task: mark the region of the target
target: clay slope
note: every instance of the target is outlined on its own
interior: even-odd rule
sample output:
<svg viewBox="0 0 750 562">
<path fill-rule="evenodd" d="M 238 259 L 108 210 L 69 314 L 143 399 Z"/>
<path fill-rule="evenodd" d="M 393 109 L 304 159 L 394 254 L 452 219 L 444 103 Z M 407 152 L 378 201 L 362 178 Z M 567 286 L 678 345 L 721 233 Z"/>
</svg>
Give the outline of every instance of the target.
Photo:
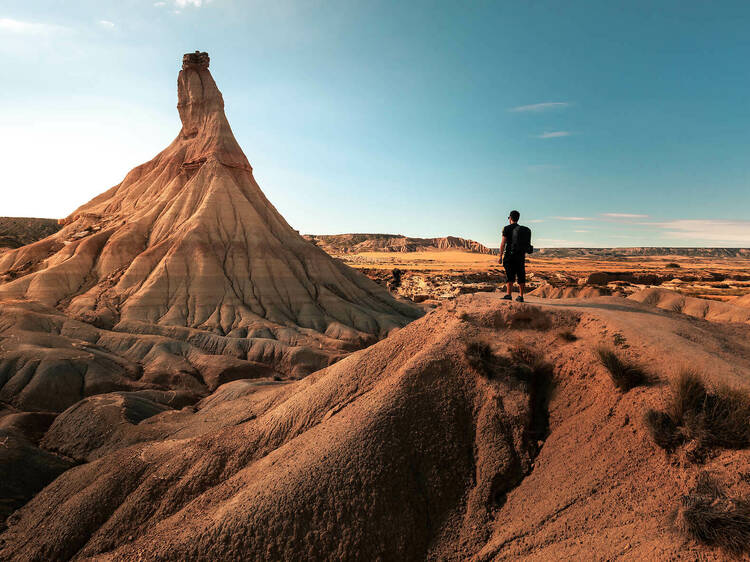
<svg viewBox="0 0 750 562">
<path fill-rule="evenodd" d="M 749 294 L 741 296 L 729 302 L 734 305 L 746 307 L 750 308 L 750 294 Z"/>
<path fill-rule="evenodd" d="M 337 255 L 351 253 L 379 251 L 394 252 L 406 252 L 448 250 L 455 249 L 484 254 L 493 254 L 497 251 L 484 246 L 476 241 L 452 236 L 433 238 L 418 238 L 389 234 L 341 234 L 339 235 L 306 235 L 305 238 L 316 244 L 330 254 Z"/>
<path fill-rule="evenodd" d="M 555 286 L 549 283 L 544 282 L 530 293 L 537 297 L 548 299 L 588 298 L 604 296 L 612 293 L 607 288 L 582 285 L 575 285 Z"/>
<path fill-rule="evenodd" d="M 323 366 L 344 351 L 368 345 L 420 315 L 416 309 L 391 297 L 386 290 L 332 258 L 296 233 L 263 195 L 225 117 L 223 99 L 209 71 L 207 54 L 186 55 L 178 80 L 178 108 L 183 127 L 176 139 L 152 160 L 131 170 L 122 182 L 84 205 L 64 220 L 65 226 L 54 235 L 0 256 L 0 299 L 26 299 L 54 309 L 102 329 L 159 336 L 188 342 L 208 354 L 225 353 L 244 360 L 263 363 L 283 372 L 282 364 L 295 352 L 307 373 Z"/>
<path fill-rule="evenodd" d="M 42 440 L 43 447 L 86 463 L 64 473 L 9 519 L 0 557 L 19 559 L 175 560 L 366 559 L 398 560 L 609 559 L 724 559 L 722 552 L 687 542 L 673 532 L 668 514 L 700 470 L 707 469 L 727 481 L 733 493 L 747 492 L 739 475 L 750 470 L 748 451 L 720 451 L 703 466 L 680 465 L 654 445 L 641 420 L 647 407 L 661 407 L 663 387 L 641 387 L 621 395 L 593 356 L 595 346 L 617 341 L 621 352 L 668 380 L 684 356 L 713 378 L 747 386 L 750 369 L 749 327 L 732 328 L 659 312 L 631 300 L 608 297 L 543 303 L 531 297 L 531 306 L 502 302 L 497 294 L 460 297 L 454 310 L 438 309 L 385 340 L 303 380 L 291 383 L 230 382 L 192 409 L 162 408 L 154 396 L 127 391 L 88 399 L 60 415 Z M 96 434 L 102 420 L 118 424 L 115 433 Z M 558 336 L 562 330 L 574 332 L 578 339 L 569 343 Z M 490 346 L 487 351 L 465 345 L 474 341 Z"/>
<path fill-rule="evenodd" d="M 675 312 L 709 320 L 715 322 L 731 322 L 750 323 L 750 309 L 736 301 L 724 302 L 684 296 L 679 293 L 665 289 L 648 288 L 631 295 L 627 298 L 646 304 Z"/>
</svg>

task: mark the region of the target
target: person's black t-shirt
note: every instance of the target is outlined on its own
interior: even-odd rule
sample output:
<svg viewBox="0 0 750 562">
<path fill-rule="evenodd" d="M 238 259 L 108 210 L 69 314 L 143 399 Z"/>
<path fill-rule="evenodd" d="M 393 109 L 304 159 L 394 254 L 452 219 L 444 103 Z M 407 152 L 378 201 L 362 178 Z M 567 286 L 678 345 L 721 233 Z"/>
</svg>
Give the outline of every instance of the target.
<svg viewBox="0 0 750 562">
<path fill-rule="evenodd" d="M 508 258 L 511 254 L 512 238 L 513 230 L 519 226 L 517 222 L 513 224 L 509 224 L 504 227 L 502 231 L 502 237 L 506 238 L 506 243 L 504 253 L 504 257 Z"/>
</svg>

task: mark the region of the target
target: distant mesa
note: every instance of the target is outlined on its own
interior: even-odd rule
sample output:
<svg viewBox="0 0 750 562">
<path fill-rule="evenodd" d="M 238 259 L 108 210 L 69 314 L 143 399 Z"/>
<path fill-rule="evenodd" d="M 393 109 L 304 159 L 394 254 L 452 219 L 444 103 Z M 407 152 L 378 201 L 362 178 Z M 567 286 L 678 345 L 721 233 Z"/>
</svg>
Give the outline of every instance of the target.
<svg viewBox="0 0 750 562">
<path fill-rule="evenodd" d="M 461 250 L 483 254 L 493 254 L 498 253 L 496 249 L 489 248 L 473 240 L 450 236 L 435 238 L 422 238 L 408 237 L 398 234 L 339 234 L 337 235 L 306 235 L 305 238 L 333 255 L 342 254 L 378 251 L 389 252 L 407 252 L 445 250 Z"/>
<path fill-rule="evenodd" d="M 537 255 L 547 257 L 580 257 L 651 256 L 676 256 L 699 257 L 750 257 L 750 248 L 672 247 L 617 247 L 615 248 L 540 248 Z"/>
</svg>

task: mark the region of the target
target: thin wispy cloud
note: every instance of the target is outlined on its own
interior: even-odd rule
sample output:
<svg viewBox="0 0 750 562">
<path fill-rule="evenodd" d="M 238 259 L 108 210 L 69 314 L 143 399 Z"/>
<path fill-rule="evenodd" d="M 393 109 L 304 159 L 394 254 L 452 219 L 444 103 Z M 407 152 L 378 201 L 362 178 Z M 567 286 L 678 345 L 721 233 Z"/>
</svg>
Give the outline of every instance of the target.
<svg viewBox="0 0 750 562">
<path fill-rule="evenodd" d="M 575 233 L 586 233 L 591 232 L 588 230 L 583 229 L 579 230 L 574 230 Z"/>
<path fill-rule="evenodd" d="M 113 29 L 116 27 L 114 23 L 108 20 L 99 20 L 98 23 L 101 27 L 108 29 Z"/>
<path fill-rule="evenodd" d="M 67 29 L 62 26 L 52 24 L 32 22 L 22 21 L 9 18 L 0 18 L 0 32 L 4 32 L 21 35 L 47 35 Z"/>
<path fill-rule="evenodd" d="M 547 102 L 543 103 L 540 103 L 528 105 L 524 105 L 511 108 L 509 111 L 514 112 L 542 112 L 555 109 L 559 109 L 564 108 L 569 106 L 570 104 L 566 102 Z"/>
<path fill-rule="evenodd" d="M 612 218 L 628 218 L 632 219 L 639 218 L 647 218 L 650 216 L 646 214 L 617 213 L 602 213 L 601 216 Z"/>
<path fill-rule="evenodd" d="M 750 247 L 750 220 L 712 220 L 679 219 L 651 224 L 656 227 L 664 230 L 664 236 L 674 239 L 690 240 L 703 245 L 717 244 L 734 245 L 738 247 Z"/>
<path fill-rule="evenodd" d="M 543 219 L 533 219 L 526 222 L 533 223 L 542 223 L 546 221 Z"/>
<path fill-rule="evenodd" d="M 187 7 L 191 7 L 199 8 L 207 4 L 211 0 L 174 0 L 174 4 L 178 9 L 182 9 Z"/>
<path fill-rule="evenodd" d="M 572 133 L 568 131 L 546 131 L 538 135 L 535 135 L 535 138 L 544 139 L 558 138 L 570 136 Z"/>
<path fill-rule="evenodd" d="M 166 6 L 166 2 L 164 1 L 157 1 L 159 2 L 155 2 L 154 5 L 156 7 L 161 7 Z"/>
<path fill-rule="evenodd" d="M 553 216 L 552 219 L 566 221 L 586 221 L 591 219 L 587 217 L 569 216 Z"/>
</svg>

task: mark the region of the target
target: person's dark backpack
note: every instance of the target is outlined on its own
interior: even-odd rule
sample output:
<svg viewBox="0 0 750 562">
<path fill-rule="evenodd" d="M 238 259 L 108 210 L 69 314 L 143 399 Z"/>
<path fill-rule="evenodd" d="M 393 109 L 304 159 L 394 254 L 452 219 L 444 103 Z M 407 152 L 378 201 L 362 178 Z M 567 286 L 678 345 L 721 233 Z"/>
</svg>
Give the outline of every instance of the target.
<svg viewBox="0 0 750 562">
<path fill-rule="evenodd" d="M 517 225 L 513 230 L 511 240 L 510 253 L 513 255 L 533 254 L 534 249 L 531 243 L 531 231 L 527 226 Z"/>
</svg>

